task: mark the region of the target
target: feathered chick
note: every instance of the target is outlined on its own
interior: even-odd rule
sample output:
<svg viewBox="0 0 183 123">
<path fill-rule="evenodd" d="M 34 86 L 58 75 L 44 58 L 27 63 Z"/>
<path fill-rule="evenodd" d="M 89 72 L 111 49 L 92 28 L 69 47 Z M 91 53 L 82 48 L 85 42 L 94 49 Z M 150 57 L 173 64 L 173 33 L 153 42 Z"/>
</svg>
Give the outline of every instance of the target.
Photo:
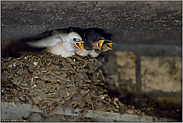
<svg viewBox="0 0 183 123">
<path fill-rule="evenodd" d="M 110 38 L 112 35 L 108 33 L 105 33 L 105 31 L 103 29 L 95 28 L 82 29 L 73 27 L 70 27 L 70 30 L 72 30 L 76 32 L 80 35 L 81 35 L 82 38 L 85 43 L 83 45 L 81 49 L 77 49 L 76 54 L 79 55 L 85 56 L 89 54 L 89 55 L 93 57 L 97 57 L 100 53 L 105 52 L 109 50 L 112 50 L 112 44 L 113 44 L 111 39 Z"/>
<path fill-rule="evenodd" d="M 49 36 L 40 40 L 36 41 L 27 42 L 28 45 L 32 47 L 36 47 L 41 48 L 46 47 L 45 51 L 53 54 L 60 55 L 65 58 L 70 57 L 73 55 L 75 55 L 75 50 L 80 49 L 81 49 L 82 43 L 85 43 L 82 40 L 81 36 L 76 32 L 68 32 L 65 30 L 60 30 L 59 32 L 55 31 L 54 30 L 51 34 L 51 36 Z"/>
</svg>

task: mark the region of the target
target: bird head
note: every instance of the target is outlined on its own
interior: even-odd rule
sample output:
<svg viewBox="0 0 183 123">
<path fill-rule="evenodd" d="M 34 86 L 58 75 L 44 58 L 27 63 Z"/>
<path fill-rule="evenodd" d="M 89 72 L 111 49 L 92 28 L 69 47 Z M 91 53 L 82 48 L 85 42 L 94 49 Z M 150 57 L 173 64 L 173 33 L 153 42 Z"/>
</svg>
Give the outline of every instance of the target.
<svg viewBox="0 0 183 123">
<path fill-rule="evenodd" d="M 69 41 L 70 43 L 74 43 L 74 46 L 77 48 L 82 49 L 84 41 L 82 41 L 82 39 L 80 35 L 78 33 L 74 32 L 70 32 L 68 35 Z"/>
<path fill-rule="evenodd" d="M 98 49 L 103 52 L 105 52 L 109 50 L 112 50 L 112 44 L 113 44 L 111 40 L 104 39 L 104 37 L 103 37 L 101 38 L 100 38 L 96 41 L 94 43 L 94 49 Z M 95 45 L 96 45 L 96 46 L 95 47 Z"/>
</svg>

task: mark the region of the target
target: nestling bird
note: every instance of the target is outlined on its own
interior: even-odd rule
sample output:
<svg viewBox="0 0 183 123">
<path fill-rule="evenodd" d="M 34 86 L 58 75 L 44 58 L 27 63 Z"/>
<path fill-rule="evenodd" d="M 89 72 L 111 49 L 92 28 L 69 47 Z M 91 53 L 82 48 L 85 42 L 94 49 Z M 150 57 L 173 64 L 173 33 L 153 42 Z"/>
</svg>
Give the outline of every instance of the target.
<svg viewBox="0 0 183 123">
<path fill-rule="evenodd" d="M 81 35 L 84 42 L 85 42 L 84 47 L 90 56 L 95 57 L 97 57 L 100 53 L 105 52 L 109 50 L 112 50 L 112 40 L 110 39 L 111 35 L 112 34 L 106 33 L 105 34 L 104 30 L 97 28 L 87 28 L 89 29 L 84 29 L 83 34 L 79 34 Z M 77 52 L 75 53 L 79 55 Z"/>
<path fill-rule="evenodd" d="M 41 48 L 47 47 L 46 48 L 45 52 L 47 52 L 58 55 L 62 55 L 61 56 L 66 58 L 76 54 L 81 56 L 85 56 L 89 55 L 93 57 L 97 57 L 100 53 L 105 52 L 109 50 L 112 50 L 112 40 L 110 39 L 111 35 L 112 34 L 106 33 L 105 34 L 104 30 L 97 28 L 92 28 L 84 29 L 73 27 L 69 27 L 71 28 L 63 29 L 56 29 L 52 31 L 49 32 L 49 36 L 45 38 L 41 39 L 37 41 L 32 42 L 27 42 L 28 45 L 32 47 L 36 47 Z"/>
<path fill-rule="evenodd" d="M 111 39 L 110 38 L 112 35 L 108 33 L 105 33 L 103 29 L 96 28 L 92 28 L 84 29 L 73 27 L 68 28 L 69 31 L 73 31 L 78 33 L 82 38 L 82 40 L 85 42 L 81 44 L 81 48 L 79 48 L 74 52 L 78 55 L 85 56 L 89 55 L 93 57 L 97 57 L 100 53 L 105 52 L 109 50 L 112 50 L 112 44 L 113 44 Z M 61 29 L 55 29 L 54 32 L 57 33 L 61 31 Z"/>
<path fill-rule="evenodd" d="M 35 47 L 42 48 L 46 47 L 46 49 L 45 51 L 53 54 L 60 55 L 65 58 L 70 57 L 73 55 L 75 55 L 75 50 L 80 49 L 81 49 L 82 43 L 85 43 L 83 42 L 81 37 L 78 33 L 74 32 L 73 31 L 68 33 L 66 30 L 62 30 L 59 32 L 52 32 L 51 36 L 49 36 L 40 40 L 36 41 L 27 42 L 28 45 L 32 47 Z"/>
</svg>

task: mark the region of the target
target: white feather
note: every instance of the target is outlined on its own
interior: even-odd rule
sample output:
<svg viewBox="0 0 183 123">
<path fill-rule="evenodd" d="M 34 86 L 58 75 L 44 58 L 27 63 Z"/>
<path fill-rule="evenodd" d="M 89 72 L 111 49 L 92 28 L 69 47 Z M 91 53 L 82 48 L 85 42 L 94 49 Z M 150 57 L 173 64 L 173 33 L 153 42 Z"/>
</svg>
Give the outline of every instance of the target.
<svg viewBox="0 0 183 123">
<path fill-rule="evenodd" d="M 75 55 L 75 52 L 74 51 L 78 49 L 76 48 L 74 43 L 76 42 L 72 39 L 75 38 L 76 38 L 77 41 L 82 41 L 82 39 L 80 35 L 78 33 L 74 32 L 70 32 L 69 34 L 63 33 L 58 33 L 54 35 L 37 41 L 31 42 L 27 42 L 28 45 L 34 47 L 38 47 L 40 48 L 47 47 L 46 50 L 48 52 L 53 53 L 51 54 L 61 55 L 61 56 L 66 58 L 68 57 L 72 57 L 70 56 Z"/>
<path fill-rule="evenodd" d="M 74 43 L 73 38 L 75 38 L 79 40 L 82 40 L 81 36 L 77 33 L 76 32 L 72 32 L 70 33 L 66 36 L 62 36 L 62 39 L 64 43 L 63 44 L 64 48 L 69 52 L 76 50 L 74 46 L 75 41 Z"/>
<path fill-rule="evenodd" d="M 45 47 L 49 47 L 53 46 L 62 40 L 61 38 L 56 35 L 57 36 L 52 36 L 45 38 L 42 39 L 37 41 L 27 42 L 27 43 L 29 46 L 42 48 Z"/>
<path fill-rule="evenodd" d="M 69 43 L 69 42 L 65 42 L 64 41 L 63 46 L 68 52 L 74 51 L 76 49 L 72 47 L 74 46 Z"/>
<path fill-rule="evenodd" d="M 68 58 L 66 57 L 71 57 L 71 56 L 76 54 L 73 52 L 68 52 L 63 46 L 63 42 L 60 42 L 55 45 L 46 49 L 46 51 L 52 53 L 52 54 L 61 55 L 63 57 Z"/>
</svg>

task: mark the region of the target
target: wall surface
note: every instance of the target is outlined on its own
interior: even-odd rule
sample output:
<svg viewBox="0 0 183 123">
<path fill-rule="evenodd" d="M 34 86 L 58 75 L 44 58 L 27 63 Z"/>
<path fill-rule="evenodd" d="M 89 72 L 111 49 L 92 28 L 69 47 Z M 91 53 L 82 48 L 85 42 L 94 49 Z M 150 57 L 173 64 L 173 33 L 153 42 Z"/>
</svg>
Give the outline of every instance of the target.
<svg viewBox="0 0 183 123">
<path fill-rule="evenodd" d="M 20 39 L 37 35 L 46 31 L 58 28 L 76 27 L 87 28 L 102 28 L 113 34 L 112 38 L 114 43 L 137 44 L 181 44 L 182 40 L 182 1 L 174 2 L 129 2 L 131 1 L 126 2 L 122 1 L 114 2 L 103 1 L 99 2 L 95 1 L 89 2 L 66 2 L 62 1 L 50 2 L 40 2 L 36 1 L 32 2 L 27 2 L 23 1 L 17 2 L 9 1 L 11 2 L 1 2 L 1 35 L 3 39 L 20 40 Z"/>
</svg>

